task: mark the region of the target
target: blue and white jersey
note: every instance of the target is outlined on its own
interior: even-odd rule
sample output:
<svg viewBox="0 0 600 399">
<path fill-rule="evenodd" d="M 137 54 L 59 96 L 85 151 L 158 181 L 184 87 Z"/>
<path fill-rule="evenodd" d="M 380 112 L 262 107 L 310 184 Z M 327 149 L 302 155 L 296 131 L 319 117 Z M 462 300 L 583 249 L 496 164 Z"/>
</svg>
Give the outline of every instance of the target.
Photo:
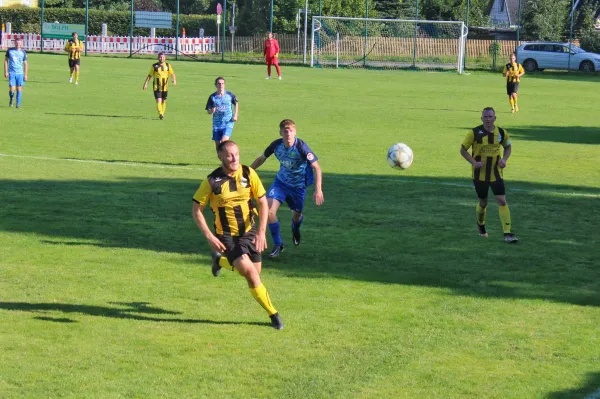
<svg viewBox="0 0 600 399">
<path fill-rule="evenodd" d="M 264 156 L 268 158 L 273 153 L 280 162 L 280 169 L 276 176 L 276 180 L 287 186 L 294 187 L 306 187 L 314 183 L 312 167 L 309 166 L 318 160 L 316 156 L 304 141 L 296 137 L 293 145 L 288 148 L 284 147 L 283 139 L 276 140 L 270 144 L 264 152 Z"/>
<path fill-rule="evenodd" d="M 233 108 L 238 102 L 236 97 L 231 91 L 225 91 L 222 96 L 215 92 L 209 96 L 206 107 L 206 111 L 216 107 L 216 111 L 213 115 L 213 128 L 221 128 L 233 123 L 232 119 L 234 114 Z"/>
<path fill-rule="evenodd" d="M 5 53 L 5 58 L 8 62 L 8 73 L 12 75 L 20 75 L 24 74 L 23 64 L 27 59 L 25 50 L 14 47 L 7 50 L 6 55 Z"/>
</svg>

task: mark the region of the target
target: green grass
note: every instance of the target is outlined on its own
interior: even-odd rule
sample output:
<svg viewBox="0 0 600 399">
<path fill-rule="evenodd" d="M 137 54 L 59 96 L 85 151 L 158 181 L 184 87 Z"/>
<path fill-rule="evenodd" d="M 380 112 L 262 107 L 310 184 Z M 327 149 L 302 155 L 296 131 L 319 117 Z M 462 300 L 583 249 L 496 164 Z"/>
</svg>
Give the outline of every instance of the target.
<svg viewBox="0 0 600 399">
<path fill-rule="evenodd" d="M 600 390 L 600 171 L 600 132 L 596 111 L 600 93 L 597 77 L 562 74 L 526 75 L 521 85 L 520 113 L 510 115 L 502 75 L 333 70 L 283 67 L 284 81 L 264 81 L 265 66 L 174 62 L 179 84 L 170 90 L 165 121 L 157 120 L 152 93 L 140 90 L 151 60 L 84 58 L 80 86 L 68 85 L 65 57 L 29 55 L 30 73 L 19 111 L 0 104 L 0 377 L 0 397 L 347 398 L 582 398 Z M 209 249 L 191 219 L 191 197 L 201 181 L 217 164 L 204 105 L 219 74 L 240 100 L 240 117 L 232 137 L 240 144 L 242 160 L 250 164 L 277 135 L 277 122 L 291 116 L 298 124 L 298 133 L 318 155 L 324 172 L 325 204 L 318 209 L 308 195 L 302 245 L 294 249 L 289 238 L 289 211 L 280 212 L 287 249 L 278 261 L 265 261 L 262 278 L 287 326 L 282 332 L 270 329 L 265 312 L 253 301 L 241 276 L 226 272 L 217 280 L 210 275 Z M 496 106 L 499 124 L 512 134 L 513 153 L 505 173 L 514 228 L 522 243 L 508 246 L 503 242 L 496 204 L 489 204 L 487 240 L 477 237 L 474 219 L 476 199 L 469 178 L 469 167 L 458 152 L 467 129 L 477 125 L 483 106 Z M 386 166 L 386 149 L 397 141 L 409 144 L 416 155 L 413 167 L 401 173 Z M 258 171 L 268 187 L 278 164 L 271 159 Z"/>
</svg>

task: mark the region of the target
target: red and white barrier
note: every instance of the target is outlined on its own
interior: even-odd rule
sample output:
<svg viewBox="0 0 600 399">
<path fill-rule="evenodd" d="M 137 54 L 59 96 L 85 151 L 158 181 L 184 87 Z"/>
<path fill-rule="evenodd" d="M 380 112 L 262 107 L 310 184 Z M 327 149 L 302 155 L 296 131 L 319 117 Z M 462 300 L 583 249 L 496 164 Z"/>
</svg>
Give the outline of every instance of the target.
<svg viewBox="0 0 600 399">
<path fill-rule="evenodd" d="M 155 38 L 147 37 L 134 37 L 130 38 L 126 36 L 89 36 L 86 44 L 88 53 L 117 54 L 128 54 L 131 52 L 142 54 L 157 54 L 161 52 L 174 55 L 176 52 L 176 43 L 177 39 L 173 37 L 159 37 Z M 216 50 L 216 41 L 214 37 L 194 38 L 185 37 L 187 38 L 179 38 L 178 47 L 180 54 L 188 54 L 192 55 L 214 53 Z M 41 36 L 38 34 L 24 33 L 12 33 L 10 34 L 4 33 L 2 37 L 2 49 L 13 47 L 15 39 L 20 38 L 23 40 L 23 48 L 27 51 L 41 51 Z M 43 50 L 49 52 L 63 52 L 67 40 L 59 39 L 43 39 Z"/>
</svg>

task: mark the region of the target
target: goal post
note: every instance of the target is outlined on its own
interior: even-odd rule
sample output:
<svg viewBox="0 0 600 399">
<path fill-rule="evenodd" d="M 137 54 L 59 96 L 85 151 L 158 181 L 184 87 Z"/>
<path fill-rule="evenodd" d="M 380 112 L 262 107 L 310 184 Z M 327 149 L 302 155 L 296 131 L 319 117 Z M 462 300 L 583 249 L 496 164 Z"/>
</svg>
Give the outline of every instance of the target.
<svg viewBox="0 0 600 399">
<path fill-rule="evenodd" d="M 332 67 L 392 69 L 439 70 L 454 70 L 461 74 L 464 69 L 464 57 L 467 29 L 462 21 L 400 20 L 340 17 L 312 16 L 310 66 L 328 68 Z"/>
</svg>

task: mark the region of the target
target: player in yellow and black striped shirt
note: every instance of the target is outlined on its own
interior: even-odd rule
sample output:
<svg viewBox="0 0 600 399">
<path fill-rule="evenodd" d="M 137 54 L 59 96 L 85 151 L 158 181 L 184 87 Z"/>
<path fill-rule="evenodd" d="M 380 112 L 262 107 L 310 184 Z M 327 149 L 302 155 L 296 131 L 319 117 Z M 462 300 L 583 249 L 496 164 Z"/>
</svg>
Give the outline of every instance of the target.
<svg viewBox="0 0 600 399">
<path fill-rule="evenodd" d="M 70 71 L 69 83 L 73 83 L 73 76 L 75 73 L 75 83 L 77 86 L 79 77 L 81 53 L 84 51 L 84 44 L 78 37 L 78 33 L 73 31 L 72 35 L 72 39 L 68 40 L 64 49 L 69 55 L 68 59 L 68 63 Z"/>
<path fill-rule="evenodd" d="M 207 176 L 193 197 L 193 215 L 195 222 L 206 238 L 213 250 L 213 260 L 212 271 L 215 278 L 219 275 L 222 267 L 232 270 L 236 269 L 247 281 L 252 295 L 268 313 L 273 327 L 280 330 L 284 327 L 279 314 L 272 304 L 268 293 L 261 281 L 260 275 L 262 268 L 261 252 L 266 248 L 266 229 L 268 217 L 268 204 L 264 187 L 254 169 L 239 163 L 239 147 L 231 140 L 220 143 L 217 147 L 217 153 L 221 163 L 220 167 Z M 215 235 L 211 232 L 202 211 L 210 203 L 215 219 Z M 258 203 L 258 228 L 254 227 L 255 207 L 253 200 Z"/>
<path fill-rule="evenodd" d="M 169 78 L 171 75 L 173 84 L 176 85 L 176 77 L 172 65 L 166 62 L 166 55 L 162 52 L 158 54 L 158 62 L 153 64 L 150 68 L 144 84 L 143 89 L 146 91 L 148 82 L 152 79 L 153 81 L 153 86 L 154 96 L 156 100 L 157 110 L 159 114 L 159 118 L 162 120 L 166 111 L 166 102 L 168 94 Z"/>
<path fill-rule="evenodd" d="M 512 148 L 509 133 L 502 128 L 495 126 L 496 116 L 493 108 L 489 107 L 483 110 L 481 119 L 483 124 L 472 129 L 468 132 L 461 146 L 460 153 L 472 166 L 474 186 L 479 199 L 476 209 L 477 223 L 480 236 L 488 237 L 485 225 L 485 221 L 488 193 L 490 187 L 499 206 L 499 213 L 504 233 L 504 240 L 508 243 L 517 243 L 518 239 L 511 231 L 511 217 L 507 203 L 503 175 L 503 171 L 511 154 Z M 467 152 L 472 148 L 472 153 Z M 501 155 L 501 147 L 503 150 Z"/>
<path fill-rule="evenodd" d="M 513 113 L 518 111 L 517 99 L 518 95 L 517 94 L 519 86 L 520 79 L 525 73 L 522 65 L 516 62 L 516 54 L 513 52 L 510 57 L 510 62 L 506 64 L 503 70 L 503 74 L 507 80 L 507 94 L 509 97 L 509 101 Z"/>
</svg>

